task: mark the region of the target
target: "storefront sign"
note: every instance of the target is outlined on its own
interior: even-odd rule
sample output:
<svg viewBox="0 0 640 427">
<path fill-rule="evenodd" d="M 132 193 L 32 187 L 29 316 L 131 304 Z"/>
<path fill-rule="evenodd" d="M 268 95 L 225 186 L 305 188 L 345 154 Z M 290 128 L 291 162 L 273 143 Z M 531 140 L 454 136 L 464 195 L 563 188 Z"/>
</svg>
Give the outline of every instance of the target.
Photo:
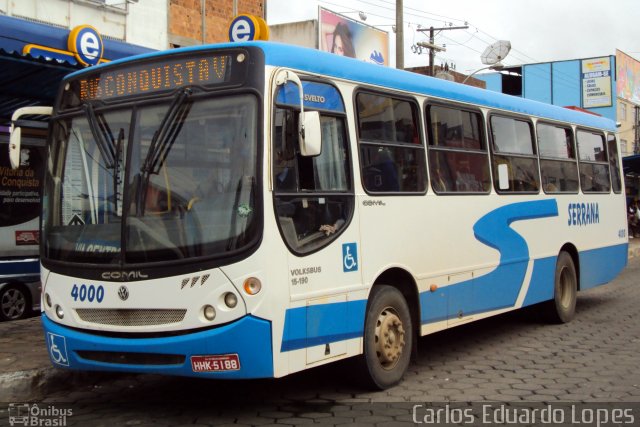
<svg viewBox="0 0 640 427">
<path fill-rule="evenodd" d="M 67 39 L 67 51 L 37 44 L 26 44 L 23 49 L 23 54 L 29 54 L 36 57 L 41 56 L 61 61 L 67 61 L 72 63 L 77 62 L 85 66 L 91 66 L 103 62 L 108 62 L 108 60 L 102 58 L 104 51 L 104 44 L 100 35 L 96 29 L 88 25 L 80 25 L 71 30 Z"/>
<path fill-rule="evenodd" d="M 74 28 L 70 33 L 68 39 L 68 50 L 72 52 L 77 61 L 81 64 L 87 66 L 97 65 L 100 61 L 102 57 L 104 49 L 104 45 L 101 37 L 96 29 L 88 25 L 82 25 Z"/>
<path fill-rule="evenodd" d="M 611 86 L 611 65 L 609 57 L 603 57 L 583 60 L 582 61 L 582 108 L 608 107 L 612 105 Z"/>
<path fill-rule="evenodd" d="M 232 42 L 243 42 L 257 40 L 269 40 L 269 31 L 268 26 L 265 21 L 261 17 L 250 15 L 238 15 L 231 23 L 229 29 L 229 40 Z"/>
</svg>

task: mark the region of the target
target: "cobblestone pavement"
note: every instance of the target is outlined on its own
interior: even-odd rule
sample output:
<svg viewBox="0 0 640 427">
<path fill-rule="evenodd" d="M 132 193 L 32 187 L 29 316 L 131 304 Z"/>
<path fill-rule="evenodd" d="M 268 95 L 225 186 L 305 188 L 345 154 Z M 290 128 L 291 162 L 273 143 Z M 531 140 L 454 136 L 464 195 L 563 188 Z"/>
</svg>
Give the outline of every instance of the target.
<svg viewBox="0 0 640 427">
<path fill-rule="evenodd" d="M 27 360 L 41 360 L 42 375 L 21 380 L 21 376 L 0 381 L 0 426 L 8 422 L 8 404 L 27 400 L 24 389 L 38 390 L 27 398 L 42 408 L 54 407 L 71 409 L 73 414 L 65 419 L 67 425 L 211 425 L 234 424 L 255 425 L 352 424 L 389 426 L 414 423 L 415 405 L 427 402 L 506 402 L 526 404 L 564 402 L 634 402 L 635 420 L 640 420 L 640 259 L 631 259 L 629 267 L 611 284 L 579 293 L 576 318 L 567 325 L 549 325 L 543 321 L 535 307 L 500 316 L 419 339 L 419 352 L 402 384 L 387 391 L 371 392 L 354 385 L 350 362 L 333 364 L 279 379 L 229 382 L 159 376 L 94 373 L 74 374 L 49 368 L 38 318 L 0 325 L 0 368 L 27 366 Z M 24 357 L 4 350 L 17 338 L 25 340 Z"/>
</svg>

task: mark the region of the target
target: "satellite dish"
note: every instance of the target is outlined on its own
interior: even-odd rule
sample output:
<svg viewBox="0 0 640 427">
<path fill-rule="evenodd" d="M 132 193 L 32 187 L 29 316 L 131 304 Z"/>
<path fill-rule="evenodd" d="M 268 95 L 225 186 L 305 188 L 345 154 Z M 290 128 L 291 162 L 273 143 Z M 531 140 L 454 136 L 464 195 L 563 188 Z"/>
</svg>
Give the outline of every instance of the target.
<svg viewBox="0 0 640 427">
<path fill-rule="evenodd" d="M 510 41 L 500 40 L 488 46 L 484 51 L 481 56 L 481 62 L 486 65 L 493 65 L 498 63 L 502 61 L 507 56 L 510 51 L 511 47 Z"/>
</svg>

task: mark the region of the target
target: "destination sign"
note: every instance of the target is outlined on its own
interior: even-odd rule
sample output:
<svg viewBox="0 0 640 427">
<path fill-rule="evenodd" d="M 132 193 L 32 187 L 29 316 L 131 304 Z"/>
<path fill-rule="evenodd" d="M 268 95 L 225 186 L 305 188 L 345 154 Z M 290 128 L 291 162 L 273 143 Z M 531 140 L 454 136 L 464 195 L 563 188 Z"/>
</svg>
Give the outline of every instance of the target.
<svg viewBox="0 0 640 427">
<path fill-rule="evenodd" d="M 84 102 L 98 100 L 103 100 L 169 91 L 185 86 L 198 85 L 207 86 L 234 83 L 246 75 L 242 70 L 233 68 L 246 68 L 237 63 L 233 66 L 232 56 L 228 54 L 210 54 L 194 56 L 182 56 L 178 58 L 167 56 L 152 62 L 138 62 L 115 69 L 107 69 L 99 73 L 92 73 L 72 80 L 65 91 L 62 108 L 74 107 Z"/>
</svg>

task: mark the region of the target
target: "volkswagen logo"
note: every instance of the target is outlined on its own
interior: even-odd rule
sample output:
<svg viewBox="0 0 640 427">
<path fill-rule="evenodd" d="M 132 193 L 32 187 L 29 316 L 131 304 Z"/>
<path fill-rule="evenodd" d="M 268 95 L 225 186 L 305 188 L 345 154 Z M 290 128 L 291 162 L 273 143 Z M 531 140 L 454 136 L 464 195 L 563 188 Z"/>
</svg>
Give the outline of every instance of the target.
<svg viewBox="0 0 640 427">
<path fill-rule="evenodd" d="M 119 297 L 122 301 L 126 301 L 127 300 L 129 296 L 129 292 L 126 286 L 121 286 L 118 291 L 118 295 Z"/>
</svg>

